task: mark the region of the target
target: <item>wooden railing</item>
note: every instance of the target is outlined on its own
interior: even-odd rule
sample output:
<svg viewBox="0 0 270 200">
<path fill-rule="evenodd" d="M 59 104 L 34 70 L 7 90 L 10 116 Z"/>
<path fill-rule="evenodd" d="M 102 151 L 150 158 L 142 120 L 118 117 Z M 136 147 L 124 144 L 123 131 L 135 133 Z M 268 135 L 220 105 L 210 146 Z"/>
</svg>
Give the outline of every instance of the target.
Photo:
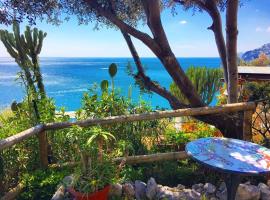
<svg viewBox="0 0 270 200">
<path fill-rule="evenodd" d="M 153 120 L 165 118 L 187 116 L 194 116 L 214 114 L 227 113 L 232 113 L 242 111 L 244 112 L 243 131 L 245 134 L 243 138 L 248 139 L 250 138 L 251 134 L 252 115 L 256 108 L 256 104 L 252 102 L 247 102 L 243 103 L 228 104 L 220 106 L 213 107 L 209 107 L 189 108 L 176 110 L 162 111 L 158 111 L 149 113 L 139 114 L 125 115 L 108 117 L 100 119 L 99 118 L 83 120 L 79 121 L 71 122 L 61 122 L 44 124 L 40 124 L 17 134 L 4 139 L 0 140 L 0 151 L 4 149 L 8 148 L 26 139 L 35 135 L 39 135 L 40 158 L 43 166 L 45 168 L 48 164 L 47 158 L 48 154 L 47 150 L 46 131 L 68 128 L 72 126 L 77 125 L 82 127 L 86 127 L 96 125 L 112 124 L 115 123 L 130 122 L 148 120 Z"/>
<path fill-rule="evenodd" d="M 48 167 L 48 153 L 46 131 L 50 131 L 55 130 L 68 128 L 75 125 L 85 127 L 96 125 L 112 124 L 115 123 L 130 122 L 148 120 L 153 120 L 165 118 L 188 116 L 197 116 L 204 115 L 225 113 L 244 112 L 243 129 L 243 138 L 246 140 L 250 140 L 252 135 L 252 115 L 256 108 L 256 103 L 252 102 L 246 102 L 242 103 L 229 104 L 213 107 L 209 107 L 189 108 L 176 110 L 151 112 L 151 113 L 114 116 L 100 119 L 96 119 L 98 118 L 71 122 L 61 122 L 44 124 L 40 124 L 17 134 L 4 139 L 0 140 L 0 151 L 6 149 L 23 141 L 32 136 L 37 135 L 39 139 L 39 150 L 41 165 L 43 167 Z M 126 158 L 129 164 L 148 162 L 167 160 L 183 159 L 187 158 L 186 152 L 171 152 L 169 153 L 163 153 L 150 155 L 130 156 Z M 116 158 L 115 160 L 116 162 L 124 158 Z"/>
</svg>

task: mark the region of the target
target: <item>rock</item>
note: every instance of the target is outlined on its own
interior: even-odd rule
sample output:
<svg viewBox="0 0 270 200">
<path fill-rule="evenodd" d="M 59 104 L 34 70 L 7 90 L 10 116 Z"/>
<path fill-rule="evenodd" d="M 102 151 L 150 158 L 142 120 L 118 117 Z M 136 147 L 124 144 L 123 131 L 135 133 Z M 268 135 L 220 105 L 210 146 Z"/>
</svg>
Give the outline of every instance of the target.
<svg viewBox="0 0 270 200">
<path fill-rule="evenodd" d="M 217 197 L 221 200 L 227 200 L 227 190 L 225 182 L 222 182 L 218 189 L 217 189 L 216 193 L 216 197 Z"/>
<path fill-rule="evenodd" d="M 62 179 L 63 185 L 67 188 L 68 186 L 69 188 L 72 183 L 74 179 L 75 178 L 71 175 L 69 176 L 65 176 L 63 180 Z"/>
<path fill-rule="evenodd" d="M 182 193 L 181 194 L 179 199 L 192 200 L 201 200 L 202 195 L 194 190 L 192 189 L 184 189 Z"/>
<path fill-rule="evenodd" d="M 267 184 L 270 188 L 270 179 L 268 181 L 267 179 Z"/>
<path fill-rule="evenodd" d="M 192 185 L 192 189 L 196 191 L 197 192 L 202 194 L 204 189 L 204 185 L 201 183 L 197 184 Z"/>
<path fill-rule="evenodd" d="M 258 187 L 260 191 L 260 195 L 262 196 L 260 196 L 261 200 L 270 200 L 270 189 L 266 184 L 262 183 L 261 182 L 258 186 Z"/>
<path fill-rule="evenodd" d="M 147 198 L 151 200 L 154 199 L 155 199 L 155 197 L 157 193 L 158 187 L 156 182 L 154 178 L 151 177 L 148 181 L 147 184 L 146 190 L 146 194 Z"/>
<path fill-rule="evenodd" d="M 167 186 L 158 185 L 157 188 L 156 200 L 157 199 L 166 199 L 171 200 L 172 196 L 173 196 L 173 192 L 170 190 L 172 189 Z"/>
<path fill-rule="evenodd" d="M 124 195 L 125 196 L 129 199 L 133 199 L 135 195 L 135 192 L 133 184 L 129 183 L 125 183 L 122 187 Z"/>
<path fill-rule="evenodd" d="M 266 44 L 265 43 L 262 47 L 252 50 L 246 52 L 242 55 L 242 59 L 246 61 L 250 61 L 254 59 L 258 58 L 261 53 L 265 53 L 268 56 L 270 56 L 270 43 Z"/>
<path fill-rule="evenodd" d="M 112 196 L 115 197 L 121 197 L 122 195 L 123 188 L 121 184 L 117 183 L 116 184 L 112 184 L 110 189 L 110 193 L 109 196 L 112 197 Z"/>
<path fill-rule="evenodd" d="M 51 200 L 64 200 L 65 194 L 65 188 L 62 184 L 58 189 L 53 196 Z"/>
<path fill-rule="evenodd" d="M 247 185 L 251 185 L 251 183 L 252 182 L 248 181 L 243 184 Z"/>
<path fill-rule="evenodd" d="M 185 186 L 181 184 L 178 184 L 176 188 L 175 186 L 175 189 L 180 190 L 186 189 L 185 188 Z"/>
<path fill-rule="evenodd" d="M 214 185 L 210 183 L 206 183 L 203 187 L 203 188 L 205 192 L 205 193 L 210 194 L 211 194 L 215 193 L 216 189 L 216 185 L 215 187 Z"/>
<path fill-rule="evenodd" d="M 146 183 L 142 182 L 143 181 L 136 180 L 135 183 L 135 196 L 137 200 L 142 200 L 146 198 Z"/>
<path fill-rule="evenodd" d="M 259 200 L 260 196 L 260 191 L 258 187 L 253 185 L 240 184 L 237 190 L 236 199 L 237 200 Z"/>
</svg>

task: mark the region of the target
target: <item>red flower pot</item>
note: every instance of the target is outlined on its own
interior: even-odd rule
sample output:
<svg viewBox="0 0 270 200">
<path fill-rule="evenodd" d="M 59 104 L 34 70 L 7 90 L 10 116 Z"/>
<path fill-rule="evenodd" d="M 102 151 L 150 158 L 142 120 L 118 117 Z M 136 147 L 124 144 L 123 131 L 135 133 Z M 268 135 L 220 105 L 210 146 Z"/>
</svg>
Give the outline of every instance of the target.
<svg viewBox="0 0 270 200">
<path fill-rule="evenodd" d="M 69 188 L 68 191 L 73 197 L 74 195 L 75 200 L 106 200 L 108 199 L 109 189 L 110 191 L 110 187 L 109 185 L 105 187 L 101 190 L 97 191 L 93 193 L 83 193 L 75 191 L 74 188 Z"/>
</svg>

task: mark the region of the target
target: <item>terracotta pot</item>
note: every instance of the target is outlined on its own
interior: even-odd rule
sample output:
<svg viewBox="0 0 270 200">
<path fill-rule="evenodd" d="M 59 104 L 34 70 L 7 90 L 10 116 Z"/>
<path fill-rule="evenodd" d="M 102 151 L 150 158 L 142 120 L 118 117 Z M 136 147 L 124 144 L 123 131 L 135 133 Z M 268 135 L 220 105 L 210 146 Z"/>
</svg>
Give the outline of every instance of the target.
<svg viewBox="0 0 270 200">
<path fill-rule="evenodd" d="M 74 188 L 69 188 L 68 191 L 75 199 L 76 200 L 106 200 L 108 199 L 109 189 L 110 191 L 110 187 L 109 185 L 105 187 L 101 190 L 97 191 L 93 193 L 83 193 L 75 191 Z"/>
</svg>

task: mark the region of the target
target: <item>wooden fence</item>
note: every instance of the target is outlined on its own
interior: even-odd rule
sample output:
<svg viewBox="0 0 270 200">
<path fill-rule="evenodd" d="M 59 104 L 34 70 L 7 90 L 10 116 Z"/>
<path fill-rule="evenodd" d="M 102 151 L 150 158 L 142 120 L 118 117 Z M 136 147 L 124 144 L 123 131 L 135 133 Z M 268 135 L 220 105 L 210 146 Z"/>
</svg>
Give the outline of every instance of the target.
<svg viewBox="0 0 270 200">
<path fill-rule="evenodd" d="M 26 139 L 35 135 L 38 135 L 39 139 L 39 144 L 40 158 L 42 166 L 45 167 L 49 164 L 47 159 L 48 155 L 47 149 L 46 131 L 53 130 L 68 128 L 72 126 L 77 125 L 82 127 L 86 127 L 96 125 L 111 124 L 115 123 L 130 122 L 148 120 L 153 120 L 165 118 L 187 116 L 194 116 L 214 114 L 225 113 L 232 113 L 242 111 L 244 112 L 243 129 L 244 134 L 244 138 L 248 140 L 251 136 L 251 129 L 252 115 L 256 108 L 256 104 L 253 102 L 247 102 L 243 103 L 239 103 L 222 105 L 223 106 L 210 107 L 188 108 L 184 109 L 165 111 L 158 111 L 149 113 L 115 116 L 99 119 L 100 118 L 92 119 L 88 119 L 80 121 L 70 122 L 61 122 L 55 123 L 41 124 L 9 137 L 5 139 L 0 140 L 0 151 L 4 149 L 8 148 Z"/>
<path fill-rule="evenodd" d="M 89 119 L 80 121 L 70 122 L 61 122 L 44 124 L 40 124 L 17 134 L 4 139 L 0 140 L 0 151 L 10 147 L 23 141 L 32 136 L 37 135 L 39 139 L 39 152 L 40 156 L 41 166 L 45 168 L 48 167 L 48 153 L 46 131 L 56 130 L 61 129 L 68 128 L 74 125 L 85 127 L 96 125 L 100 125 L 117 123 L 149 120 L 153 120 L 165 118 L 188 116 L 197 116 L 204 115 L 225 113 L 244 112 L 243 129 L 243 138 L 246 140 L 250 140 L 252 135 L 252 115 L 256 108 L 256 104 L 253 102 L 246 102 L 242 103 L 229 104 L 213 107 L 209 107 L 189 108 L 176 110 L 164 111 L 158 111 L 149 113 L 115 116 L 99 119 Z M 170 153 L 157 154 L 151 155 L 131 156 L 126 158 L 128 163 L 132 164 L 137 163 L 150 162 L 164 160 L 168 160 L 183 159 L 187 158 L 186 152 L 172 152 Z M 120 160 L 124 158 L 116 158 L 115 161 Z"/>
</svg>

